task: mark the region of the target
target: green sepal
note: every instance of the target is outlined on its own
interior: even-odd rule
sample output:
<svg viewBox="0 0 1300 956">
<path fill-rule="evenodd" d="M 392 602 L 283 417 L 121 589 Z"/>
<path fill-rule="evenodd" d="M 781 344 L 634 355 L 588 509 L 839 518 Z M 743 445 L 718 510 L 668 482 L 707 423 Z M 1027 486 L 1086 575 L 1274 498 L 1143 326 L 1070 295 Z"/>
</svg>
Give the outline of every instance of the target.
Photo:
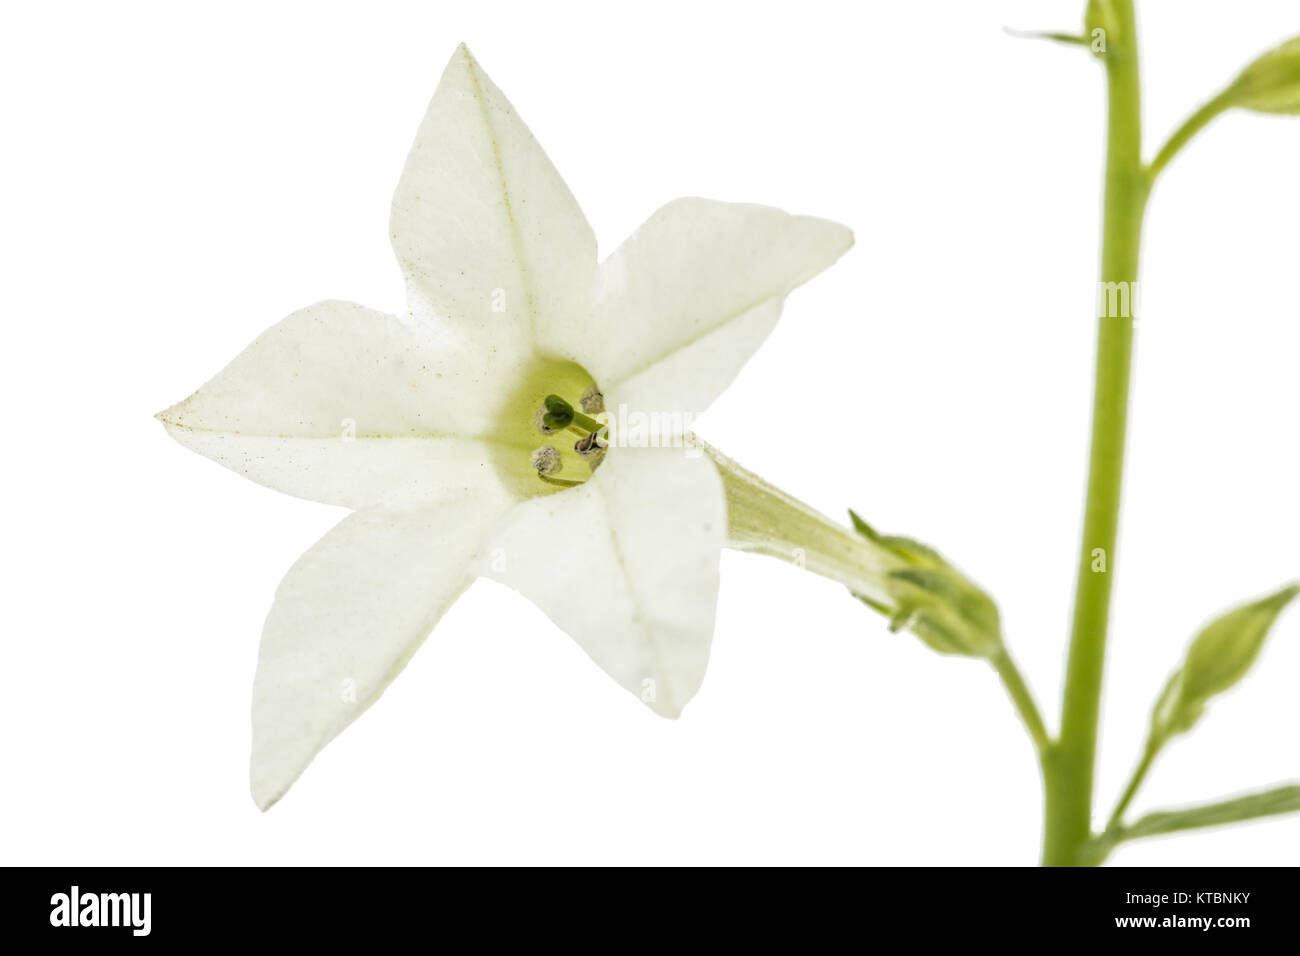
<svg viewBox="0 0 1300 956">
<path fill-rule="evenodd" d="M 855 530 L 870 540 L 884 547 L 899 556 L 927 567 L 946 567 L 947 562 L 940 553 L 918 541 L 907 537 L 895 535 L 883 535 L 878 532 L 854 511 L 849 508 L 849 514 Z"/>
<path fill-rule="evenodd" d="M 855 596 L 866 605 L 881 614 L 889 617 L 896 613 L 894 609 L 887 605 L 860 594 L 855 594 Z"/>
<path fill-rule="evenodd" d="M 870 540 L 879 543 L 880 539 L 879 533 L 857 513 L 852 509 L 848 509 L 852 525 L 857 532 Z"/>
<path fill-rule="evenodd" d="M 1000 616 L 994 601 L 935 550 L 911 538 L 881 534 L 851 509 L 849 515 L 855 531 L 883 548 L 900 561 L 901 566 L 889 570 L 886 577 L 886 589 L 893 600 L 892 605 L 858 595 L 868 605 L 889 616 L 891 632 L 907 628 L 934 650 L 946 654 L 991 658 L 1002 651 Z"/>
</svg>

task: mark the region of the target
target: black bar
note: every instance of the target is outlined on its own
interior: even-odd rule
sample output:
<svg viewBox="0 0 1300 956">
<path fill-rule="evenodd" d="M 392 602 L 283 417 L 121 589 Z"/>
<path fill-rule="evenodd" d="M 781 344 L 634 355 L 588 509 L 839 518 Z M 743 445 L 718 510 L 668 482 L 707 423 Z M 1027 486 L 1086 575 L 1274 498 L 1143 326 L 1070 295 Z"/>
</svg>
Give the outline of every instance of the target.
<svg viewBox="0 0 1300 956">
<path fill-rule="evenodd" d="M 319 942 L 337 946 L 414 938 L 435 947 L 453 946 L 463 932 L 483 944 L 516 937 L 542 947 L 587 940 L 603 948 L 725 940 L 803 938 L 805 950 L 843 933 L 865 942 L 893 932 L 914 943 L 1022 941 L 1047 951 L 1080 941 L 1129 940 L 1141 945 L 1198 943 L 1219 948 L 1273 941 L 1293 949 L 1300 913 L 1300 884 L 1293 869 L 1154 869 L 1046 870 L 1026 869 L 827 869 L 797 872 L 675 870 L 547 873 L 398 869 L 35 868 L 8 870 L 0 913 L 7 938 L 35 938 L 44 943 L 122 944 L 134 947 L 174 943 Z M 69 925 L 75 886 L 79 922 L 117 922 L 119 926 Z M 143 913 L 148 893 L 147 935 Z"/>
</svg>

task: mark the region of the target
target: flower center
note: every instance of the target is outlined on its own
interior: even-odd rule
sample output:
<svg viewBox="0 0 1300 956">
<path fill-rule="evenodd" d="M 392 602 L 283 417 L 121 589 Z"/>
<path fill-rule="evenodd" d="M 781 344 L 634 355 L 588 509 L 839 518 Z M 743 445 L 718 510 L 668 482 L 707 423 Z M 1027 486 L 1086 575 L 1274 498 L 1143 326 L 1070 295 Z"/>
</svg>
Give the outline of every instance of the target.
<svg viewBox="0 0 1300 956">
<path fill-rule="evenodd" d="M 605 456 L 604 424 L 596 418 L 604 411 L 603 398 L 589 373 L 576 363 L 554 360 L 538 360 L 529 369 L 496 418 L 500 425 L 494 450 L 495 465 L 511 490 L 524 497 L 553 493 L 585 482 Z"/>
<path fill-rule="evenodd" d="M 560 476 L 564 463 L 564 456 L 554 444 L 545 444 L 536 449 L 529 458 L 541 481 L 560 487 L 571 487 L 582 483 L 602 461 L 607 447 L 607 432 L 603 423 L 585 413 L 589 411 L 598 414 L 604 411 L 603 397 L 592 385 L 583 394 L 580 400 L 582 411 L 576 410 L 570 402 L 555 394 L 548 395 L 534 414 L 534 425 L 543 436 L 560 435 L 566 444 L 575 434 L 578 438 L 572 442 L 572 448 L 587 468 L 578 476 Z"/>
</svg>

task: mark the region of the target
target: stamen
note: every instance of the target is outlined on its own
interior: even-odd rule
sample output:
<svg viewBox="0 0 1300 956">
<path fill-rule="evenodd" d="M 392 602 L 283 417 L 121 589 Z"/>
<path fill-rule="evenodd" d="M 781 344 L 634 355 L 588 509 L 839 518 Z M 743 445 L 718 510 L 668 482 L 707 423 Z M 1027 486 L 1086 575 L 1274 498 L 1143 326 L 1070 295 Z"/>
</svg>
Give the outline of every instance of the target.
<svg viewBox="0 0 1300 956">
<path fill-rule="evenodd" d="M 580 398 L 580 404 L 583 412 L 593 415 L 599 414 L 605 411 L 605 407 L 603 395 L 593 384 L 585 390 Z"/>
<path fill-rule="evenodd" d="M 593 470 L 603 457 L 605 447 L 601 443 L 598 432 L 592 432 L 581 438 L 574 445 L 574 450 L 592 466 Z"/>
<path fill-rule="evenodd" d="M 530 462 L 542 478 L 556 474 L 561 471 L 564 466 L 560 452 L 553 445 L 544 445 L 533 451 L 530 457 Z"/>
</svg>

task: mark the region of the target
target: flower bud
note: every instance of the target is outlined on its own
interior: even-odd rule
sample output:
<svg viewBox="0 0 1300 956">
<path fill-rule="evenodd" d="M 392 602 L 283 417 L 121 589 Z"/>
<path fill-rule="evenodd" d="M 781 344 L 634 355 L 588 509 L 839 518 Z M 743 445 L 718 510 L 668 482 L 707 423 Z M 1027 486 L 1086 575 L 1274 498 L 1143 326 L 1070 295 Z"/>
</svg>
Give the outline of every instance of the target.
<svg viewBox="0 0 1300 956">
<path fill-rule="evenodd" d="M 1225 92 L 1232 105 L 1261 112 L 1277 114 L 1300 115 L 1300 35 L 1261 56 L 1245 68 Z"/>
<path fill-rule="evenodd" d="M 1153 735 L 1164 738 L 1186 731 L 1194 725 L 1211 699 L 1236 684 L 1251 668 L 1276 620 L 1286 606 L 1300 594 L 1300 584 L 1293 584 L 1271 595 L 1228 611 L 1209 623 L 1193 640 L 1182 667 L 1172 676 L 1157 702 L 1152 718 Z"/>
</svg>

